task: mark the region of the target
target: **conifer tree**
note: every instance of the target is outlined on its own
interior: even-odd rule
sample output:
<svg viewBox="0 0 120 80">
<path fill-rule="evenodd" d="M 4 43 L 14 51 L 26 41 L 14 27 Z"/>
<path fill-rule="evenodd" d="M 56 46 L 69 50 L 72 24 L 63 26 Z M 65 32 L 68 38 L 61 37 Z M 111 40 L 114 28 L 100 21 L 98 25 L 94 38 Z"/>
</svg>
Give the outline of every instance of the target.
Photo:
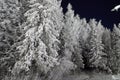
<svg viewBox="0 0 120 80">
<path fill-rule="evenodd" d="M 75 66 L 71 60 L 71 55 L 66 53 L 66 52 L 70 53 L 67 51 L 63 51 L 68 48 L 65 47 L 65 45 L 68 45 L 64 42 L 66 39 L 65 34 L 68 34 L 66 33 L 65 33 L 67 29 L 66 30 L 66 25 L 64 24 L 62 29 L 61 32 L 60 37 L 61 45 L 60 43 L 61 46 L 59 54 L 60 60 L 60 65 L 56 66 L 50 73 L 50 74 L 47 79 L 48 80 L 61 80 L 64 74 L 66 74 L 70 72 L 70 70 L 74 69 L 75 67 Z M 69 36 L 69 35 L 70 34 L 66 35 Z"/>
<path fill-rule="evenodd" d="M 120 43 L 120 25 L 118 25 L 118 28 L 115 24 L 113 30 L 111 37 L 111 46 L 112 44 L 111 49 L 112 49 L 110 54 L 109 57 L 109 66 L 113 73 L 116 74 L 120 72 L 120 45 L 119 47 Z"/>
<path fill-rule="evenodd" d="M 86 53 L 86 57 L 88 58 L 86 58 L 88 63 L 87 64 L 89 67 L 102 68 L 104 69 L 106 67 L 106 63 L 103 56 L 106 56 L 106 53 L 103 52 L 104 46 L 102 43 L 102 36 L 104 28 L 103 27 L 101 24 L 101 22 L 99 22 L 97 23 L 94 19 L 89 21 L 91 22 L 89 23 L 91 27 L 92 31 L 91 29 L 91 35 L 89 37 L 90 41 L 89 39 L 88 46 L 89 51 L 90 52 Z"/>
<path fill-rule="evenodd" d="M 59 7 L 60 3 L 58 1 L 54 0 L 49 1 L 49 0 L 40 1 L 38 0 L 28 0 L 27 3 L 27 4 L 29 8 L 25 13 L 24 15 L 26 18 L 26 20 L 22 26 L 24 33 L 25 33 L 24 38 L 21 44 L 17 47 L 19 55 L 19 61 L 17 61 L 13 69 L 13 73 L 15 74 L 19 74 L 22 72 L 26 73 L 29 72 L 30 72 L 32 76 L 30 77 L 28 79 L 32 77 L 33 76 L 36 76 L 37 74 L 42 75 L 40 74 L 45 74 L 54 66 L 59 64 L 58 59 L 58 53 L 60 41 L 58 40 L 60 31 L 63 25 L 62 18 L 62 12 L 61 14 L 62 9 Z M 37 68 L 31 66 L 36 65 Z"/>
<path fill-rule="evenodd" d="M 72 34 L 71 33 L 73 28 L 74 18 L 74 10 L 73 12 L 72 8 L 71 4 L 68 4 L 68 8 L 67 6 L 68 10 L 65 15 L 65 22 L 64 20 L 65 24 L 63 31 L 63 37 L 64 41 L 65 45 L 64 43 L 64 47 L 65 51 L 64 49 L 64 54 L 70 61 L 71 59 L 72 53 L 74 52 L 73 49 L 72 38 Z"/>
<path fill-rule="evenodd" d="M 68 4 L 68 10 L 65 15 L 65 26 L 63 32 L 64 30 L 63 34 L 64 44 L 65 42 L 64 47 L 64 54 L 67 59 L 74 62 L 75 66 L 76 64 L 79 69 L 84 67 L 81 53 L 81 49 L 79 43 L 79 37 L 82 26 L 81 25 L 80 19 L 78 15 L 75 16 L 74 14 L 74 10 L 73 12 L 71 4 Z"/>
<path fill-rule="evenodd" d="M 107 72 L 108 73 L 112 73 L 112 71 L 109 66 L 111 63 L 110 58 L 111 60 L 112 55 L 111 52 L 112 54 L 112 49 L 111 36 L 111 31 L 110 30 L 106 28 L 103 33 L 102 41 L 104 45 L 104 50 L 103 50 L 107 55 L 107 61 L 106 59 L 107 63 L 106 65 L 108 69 Z"/>
</svg>

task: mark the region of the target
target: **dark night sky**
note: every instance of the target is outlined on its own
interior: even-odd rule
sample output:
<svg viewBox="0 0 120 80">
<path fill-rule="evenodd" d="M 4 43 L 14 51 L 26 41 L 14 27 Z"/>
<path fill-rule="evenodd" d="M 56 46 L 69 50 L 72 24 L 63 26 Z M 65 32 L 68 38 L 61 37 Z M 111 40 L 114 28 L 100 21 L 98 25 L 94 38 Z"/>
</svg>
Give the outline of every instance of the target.
<svg viewBox="0 0 120 80">
<path fill-rule="evenodd" d="M 117 26 L 119 22 L 120 24 L 120 8 L 118 12 L 114 11 L 116 12 L 111 12 L 111 9 L 115 7 L 115 6 L 120 4 L 120 0 L 63 0 L 62 3 L 63 9 L 64 7 L 64 13 L 66 10 L 66 5 L 67 7 L 68 3 L 71 3 L 73 7 L 73 9 L 75 12 L 76 13 L 80 15 L 80 18 L 86 18 L 88 20 L 94 18 L 98 21 L 101 20 L 102 20 L 102 23 L 104 26 L 109 28 L 112 29 L 113 25 L 113 24 L 117 24 Z"/>
</svg>

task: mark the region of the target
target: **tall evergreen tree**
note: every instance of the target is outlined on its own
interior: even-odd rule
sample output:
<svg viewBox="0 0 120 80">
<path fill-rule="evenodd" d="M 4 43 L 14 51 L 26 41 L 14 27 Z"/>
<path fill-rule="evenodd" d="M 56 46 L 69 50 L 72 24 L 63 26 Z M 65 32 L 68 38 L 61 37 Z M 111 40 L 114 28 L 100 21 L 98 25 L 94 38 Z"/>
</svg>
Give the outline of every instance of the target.
<svg viewBox="0 0 120 80">
<path fill-rule="evenodd" d="M 61 11 L 62 11 L 62 8 L 60 8 L 60 2 L 56 0 L 50 0 L 52 1 L 46 0 L 42 1 L 36 0 L 28 0 L 27 3 L 27 4 L 29 8 L 25 13 L 24 16 L 26 17 L 26 21 L 25 22 L 22 26 L 24 33 L 25 33 L 24 38 L 21 44 L 17 47 L 19 55 L 20 56 L 19 61 L 17 61 L 13 69 L 13 73 L 15 73 L 19 74 L 22 72 L 27 73 L 25 72 L 30 72 L 32 76 L 31 77 L 27 78 L 29 79 L 33 76 L 36 76 L 37 74 L 42 75 L 40 74 L 45 74 L 54 66 L 59 64 L 58 59 L 58 52 L 59 48 L 58 46 L 60 43 L 59 39 L 58 41 L 60 31 L 63 25 L 62 18 L 63 20 L 63 15 Z M 34 65 L 36 65 L 36 67 L 31 67 Z M 35 79 L 34 77 L 33 80 Z"/>
<path fill-rule="evenodd" d="M 109 66 L 113 73 L 119 73 L 120 71 L 120 45 L 119 47 L 120 43 L 120 25 L 118 25 L 118 28 L 115 24 L 114 26 L 111 38 L 112 43 L 111 44 L 112 46 L 111 47 L 112 51 L 111 49 L 111 54 L 108 56 L 110 56 L 109 59 Z"/>
<path fill-rule="evenodd" d="M 112 50 L 111 46 L 112 48 L 111 39 L 111 31 L 110 30 L 106 28 L 104 31 L 102 39 L 102 41 L 104 45 L 104 50 L 103 50 L 107 55 L 107 61 L 106 59 L 107 63 L 106 65 L 108 69 L 107 72 L 108 73 L 112 73 L 112 71 L 109 67 L 110 63 L 111 65 L 111 60 L 110 60 L 112 56 L 111 52 L 112 54 Z"/>
<path fill-rule="evenodd" d="M 87 62 L 88 67 L 103 68 L 103 70 L 106 66 L 106 63 L 103 56 L 106 56 L 106 53 L 103 52 L 104 46 L 103 48 L 104 45 L 102 43 L 102 36 L 104 28 L 103 27 L 101 24 L 101 22 L 98 22 L 98 23 L 93 19 L 89 21 L 91 22 L 89 23 L 91 27 L 92 31 L 91 30 L 91 35 L 89 37 L 90 41 L 89 39 L 88 46 L 89 51 L 90 52 L 86 53 L 86 57 L 88 64 Z"/>
<path fill-rule="evenodd" d="M 74 14 L 74 10 L 73 12 L 72 7 L 70 3 L 67 8 L 68 8 L 68 10 L 65 15 L 65 26 L 63 32 L 63 34 L 64 44 L 65 42 L 64 47 L 64 54 L 67 59 L 74 62 L 74 64 L 76 64 L 79 69 L 84 67 L 81 53 L 81 49 L 79 43 L 79 35 L 82 27 L 80 26 L 81 24 L 80 19 L 78 15 L 75 16 Z"/>
<path fill-rule="evenodd" d="M 67 48 L 71 46 L 66 46 L 67 45 L 71 45 L 66 43 L 69 41 L 66 41 L 70 39 L 67 37 L 72 36 L 68 33 L 70 32 L 67 30 L 68 27 L 66 23 L 66 19 L 65 18 L 65 23 L 61 31 L 60 39 L 61 41 L 60 56 L 60 65 L 59 65 L 52 70 L 48 78 L 48 80 L 61 80 L 64 74 L 66 74 L 70 72 L 70 70 L 74 69 L 75 66 L 71 60 L 71 57 L 72 53 L 68 50 L 69 49 Z M 72 27 L 71 25 L 70 29 Z"/>
<path fill-rule="evenodd" d="M 65 15 L 65 25 L 63 31 L 64 47 L 65 51 L 64 49 L 64 54 L 70 61 L 71 59 L 72 53 L 74 52 L 73 48 L 72 39 L 72 34 L 71 33 L 73 29 L 74 17 L 74 10 L 73 12 L 72 8 L 71 4 L 68 4 L 68 8 L 67 6 L 68 10 Z"/>
<path fill-rule="evenodd" d="M 89 40 L 90 39 L 88 39 L 90 35 L 91 29 L 88 23 L 87 24 L 87 20 L 84 18 L 80 20 L 80 25 L 78 25 L 82 28 L 78 31 L 79 33 L 79 46 L 80 48 L 78 49 L 81 49 L 81 54 L 80 54 L 82 57 L 83 61 L 82 62 L 84 65 L 84 70 L 86 67 L 87 63 L 85 55 L 87 54 L 85 54 L 88 50 L 87 46 L 86 46 Z"/>
</svg>

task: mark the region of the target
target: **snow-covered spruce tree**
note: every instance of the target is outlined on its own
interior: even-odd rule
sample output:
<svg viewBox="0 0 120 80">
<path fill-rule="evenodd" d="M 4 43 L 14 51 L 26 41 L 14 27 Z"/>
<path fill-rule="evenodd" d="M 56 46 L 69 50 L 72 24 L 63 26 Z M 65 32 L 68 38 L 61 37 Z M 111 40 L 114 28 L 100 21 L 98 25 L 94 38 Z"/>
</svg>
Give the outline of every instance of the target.
<svg viewBox="0 0 120 80">
<path fill-rule="evenodd" d="M 113 30 L 113 31 L 111 35 L 111 46 L 112 44 L 111 49 L 112 49 L 110 54 L 109 55 L 109 63 L 108 61 L 109 65 L 109 66 L 113 73 L 116 74 L 120 72 L 120 25 L 119 23 L 118 28 L 115 24 Z"/>
<path fill-rule="evenodd" d="M 65 25 L 63 30 L 63 34 L 64 46 L 64 54 L 66 58 L 67 59 L 74 62 L 74 66 L 76 64 L 79 69 L 84 67 L 81 54 L 81 49 L 79 45 L 79 36 L 81 28 L 80 24 L 81 25 L 80 19 L 78 15 L 75 16 L 74 14 L 74 10 L 73 12 L 71 4 L 68 4 L 68 10 L 65 15 Z"/>
<path fill-rule="evenodd" d="M 72 54 L 70 50 L 68 49 L 70 49 L 71 41 L 70 38 L 68 38 L 72 35 L 70 34 L 69 33 L 70 30 L 67 29 L 69 29 L 68 26 L 68 24 L 66 24 L 67 19 L 63 20 L 65 21 L 64 27 L 62 29 L 60 37 L 61 42 L 61 46 L 62 46 L 60 49 L 60 65 L 54 68 L 50 73 L 49 78 L 48 76 L 47 80 L 61 80 L 63 76 L 64 74 L 65 76 L 65 74 L 70 72 L 70 70 L 74 69 L 75 66 L 74 63 L 73 63 L 71 58 Z M 68 20 L 71 21 L 69 20 L 73 20 L 69 18 Z M 72 24 L 71 26 L 69 26 L 71 28 L 72 28 Z M 72 15 L 74 16 L 74 12 Z M 69 7 L 71 6 L 70 4 Z M 69 40 L 70 40 L 70 41 L 66 41 Z M 71 22 L 70 23 L 71 25 Z"/>
<path fill-rule="evenodd" d="M 92 21 L 91 19 L 89 23 L 91 27 L 91 33 L 89 37 L 88 48 L 89 49 L 88 53 L 85 54 L 85 56 L 87 60 L 87 66 L 93 68 L 93 67 L 96 68 L 106 69 L 106 61 L 107 61 L 105 57 L 106 57 L 106 54 L 103 52 L 104 46 L 102 43 L 102 36 L 104 29 L 102 25 L 101 26 L 101 22 L 96 22 L 95 19 L 92 19 Z"/>
<path fill-rule="evenodd" d="M 68 4 L 68 8 L 67 6 L 68 10 L 65 15 L 65 21 L 64 19 L 65 25 L 63 31 L 64 47 L 64 53 L 65 57 L 67 57 L 70 61 L 71 59 L 72 53 L 74 52 L 72 42 L 72 33 L 71 33 L 73 28 L 74 18 L 75 20 L 74 11 L 72 9 L 72 5 L 70 4 Z"/>
<path fill-rule="evenodd" d="M 63 28 L 62 28 L 60 37 L 61 45 L 60 43 L 61 46 L 59 54 L 61 55 L 59 55 L 60 59 L 60 65 L 54 68 L 50 73 L 49 78 L 48 76 L 47 80 L 61 80 L 63 76 L 64 75 L 70 72 L 70 70 L 74 69 L 75 66 L 71 60 L 71 54 L 68 54 L 64 52 L 65 47 L 64 49 L 64 43 L 67 44 L 63 41 L 65 40 L 64 37 L 65 39 L 64 34 L 65 36 L 64 32 L 66 27 L 65 23 Z M 69 35 L 70 34 L 66 35 L 69 36 Z"/>
<path fill-rule="evenodd" d="M 72 42 L 73 47 L 74 51 L 72 57 L 72 61 L 77 65 L 77 69 L 76 67 L 77 71 L 78 71 L 84 68 L 83 59 L 82 53 L 83 51 L 82 45 L 83 46 L 81 43 L 82 41 L 84 44 L 85 38 L 88 36 L 84 34 L 85 32 L 85 30 L 83 29 L 87 28 L 86 24 L 87 25 L 86 21 L 84 22 L 85 19 L 80 19 L 78 15 L 76 15 L 74 19 L 73 28 L 70 34 L 71 34 L 72 39 L 71 43 Z"/>
<path fill-rule="evenodd" d="M 54 66 L 59 64 L 58 59 L 58 52 L 57 52 L 59 49 L 58 44 L 61 42 L 58 40 L 59 34 L 63 24 L 62 19 L 62 9 L 58 6 L 60 6 L 60 2 L 56 0 L 40 0 L 42 1 L 36 0 L 28 0 L 27 3 L 27 4 L 29 8 L 25 13 L 24 16 L 26 17 L 26 21 L 25 22 L 22 26 L 25 33 L 24 40 L 21 42 L 23 43 L 16 48 L 20 51 L 19 52 L 20 60 L 16 62 L 16 63 L 13 69 L 13 73 L 16 74 L 20 75 L 21 74 L 30 73 L 27 79 L 30 80 L 30 79 L 35 80 L 35 77 L 39 77 L 37 75 L 41 76 L 39 75 L 45 74 Z M 21 79 L 24 80 L 25 78 Z"/>
<path fill-rule="evenodd" d="M 111 65 L 111 60 L 110 59 L 112 56 L 111 52 L 112 52 L 111 46 L 112 48 L 111 41 L 111 31 L 110 30 L 106 28 L 103 33 L 102 41 L 104 45 L 104 50 L 103 50 L 107 55 L 107 62 L 106 66 L 108 67 L 107 73 L 112 73 L 111 69 L 109 67 L 110 63 Z"/>
<path fill-rule="evenodd" d="M 81 57 L 82 55 L 81 59 L 83 60 L 82 63 L 83 64 L 85 65 L 83 66 L 85 69 L 86 65 L 85 54 L 87 52 L 87 48 L 86 45 L 88 41 L 88 37 L 90 36 L 91 29 L 85 18 L 84 18 L 79 21 L 80 25 L 79 23 L 80 29 L 78 30 L 79 34 L 78 36 L 79 36 L 78 42 L 79 40 L 79 49 L 81 49 L 81 52 L 78 53 Z M 78 61 L 75 62 L 79 65 Z M 77 54 L 76 57 L 78 56 Z M 79 67 L 78 66 L 78 68 L 79 68 Z"/>
<path fill-rule="evenodd" d="M 0 79 L 1 80 L 1 77 L 4 77 L 1 75 L 5 75 L 10 71 L 8 71 L 11 66 L 13 65 L 15 60 L 14 59 L 15 57 L 11 55 L 13 54 L 9 53 L 9 51 L 14 44 L 17 40 L 20 35 L 19 29 L 18 25 L 19 25 L 20 18 L 19 16 L 20 12 L 19 14 L 20 8 L 20 4 L 18 0 L 0 0 Z"/>
</svg>

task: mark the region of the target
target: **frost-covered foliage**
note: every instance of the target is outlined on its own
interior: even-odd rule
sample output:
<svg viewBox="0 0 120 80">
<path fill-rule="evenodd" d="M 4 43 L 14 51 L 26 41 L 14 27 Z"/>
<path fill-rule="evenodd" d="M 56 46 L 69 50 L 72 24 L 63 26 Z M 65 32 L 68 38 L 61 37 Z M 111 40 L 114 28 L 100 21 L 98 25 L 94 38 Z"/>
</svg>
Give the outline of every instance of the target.
<svg viewBox="0 0 120 80">
<path fill-rule="evenodd" d="M 65 48 L 64 53 L 64 54 L 70 61 L 71 59 L 72 54 L 74 51 L 73 46 L 73 42 L 72 44 L 73 40 L 72 38 L 73 36 L 72 35 L 74 34 L 71 33 L 73 29 L 74 17 L 74 11 L 71 9 L 72 7 L 70 3 L 68 6 L 68 11 L 65 16 L 65 25 L 63 31 L 64 47 Z"/>
<path fill-rule="evenodd" d="M 72 63 L 74 62 L 72 62 L 65 57 L 63 57 L 60 61 L 60 65 L 59 65 L 54 68 L 53 69 L 49 74 L 47 77 L 47 80 L 62 80 L 63 76 L 65 76 L 67 74 L 71 73 L 71 70 L 73 70 L 77 67 Z"/>
<path fill-rule="evenodd" d="M 107 73 L 112 73 L 112 71 L 109 66 L 111 65 L 111 60 L 110 59 L 112 56 L 111 52 L 112 52 L 111 46 L 112 48 L 111 39 L 111 31 L 109 29 L 105 29 L 103 33 L 102 40 L 102 41 L 104 45 L 104 50 L 103 50 L 107 55 L 107 65 L 106 63 L 107 69 L 108 67 Z"/>
<path fill-rule="evenodd" d="M 63 34 L 64 46 L 64 54 L 68 60 L 74 61 L 76 65 L 80 68 L 83 68 L 84 66 L 82 62 L 84 62 L 82 60 L 81 49 L 79 45 L 79 37 L 80 31 L 82 26 L 79 25 L 81 25 L 80 20 L 78 14 L 76 17 L 74 14 L 74 10 L 73 12 L 72 7 L 70 3 L 67 8 L 68 8 L 68 10 L 65 15 L 65 25 L 63 30 Z"/>
<path fill-rule="evenodd" d="M 102 36 L 104 29 L 102 25 L 101 26 L 101 22 L 97 22 L 93 19 L 94 20 L 90 20 L 89 25 L 90 23 L 91 30 L 90 37 L 89 35 L 89 40 L 87 45 L 88 45 L 89 52 L 88 53 L 87 52 L 85 56 L 87 60 L 87 65 L 90 67 L 96 67 L 99 68 L 97 67 L 103 68 L 107 67 L 106 66 L 107 61 L 106 63 L 107 59 L 107 57 L 106 59 L 107 54 L 103 52 L 104 46 L 102 43 Z"/>
<path fill-rule="evenodd" d="M 51 0 L 51 2 L 50 2 L 46 0 L 42 2 L 40 2 L 37 0 L 28 0 L 28 6 L 30 9 L 26 11 L 24 15 L 26 18 L 26 20 L 22 26 L 23 29 L 25 33 L 24 37 L 25 37 L 22 42 L 17 48 L 19 51 L 20 60 L 16 62 L 14 67 L 13 69 L 13 73 L 15 74 L 19 74 L 23 71 L 27 72 L 31 72 L 31 68 L 29 68 L 33 65 L 32 62 L 33 60 L 36 66 L 37 65 L 36 71 L 37 69 L 40 74 L 45 74 L 54 66 L 59 64 L 58 59 L 58 51 L 59 49 L 58 44 L 60 44 L 60 41 L 58 39 L 60 31 L 63 25 L 62 18 L 63 20 L 62 16 L 63 16 L 61 11 L 62 11 L 59 5 L 61 4 L 55 0 Z"/>
<path fill-rule="evenodd" d="M 80 16 L 74 14 L 71 4 L 68 4 L 67 11 L 64 15 L 61 6 L 61 0 L 0 0 L 0 80 L 4 79 L 2 80 L 62 80 L 62 78 L 66 75 L 78 72 L 78 73 L 85 70 L 92 69 L 101 71 L 105 71 L 111 73 L 119 73 L 120 71 L 120 54 L 119 56 L 120 50 L 120 25 L 118 25 L 118 28 L 115 24 L 113 31 L 111 31 L 108 29 L 103 27 L 100 20 L 98 23 L 95 19 L 91 19 L 88 23 L 85 18 L 81 19 Z M 4 75 L 6 75 L 5 79 Z"/>
<path fill-rule="evenodd" d="M 12 47 L 17 40 L 20 35 L 20 31 L 19 26 L 20 17 L 19 14 L 20 16 L 19 10 L 20 12 L 20 4 L 18 0 L 0 0 L 0 76 L 8 73 L 6 72 L 9 72 L 9 68 L 13 65 L 14 61 L 15 61 L 13 57 L 15 57 L 10 53 L 12 52 L 9 52 Z"/>
<path fill-rule="evenodd" d="M 16 0 L 0 0 L 0 48 L 1 54 L 3 51 L 3 54 L 10 49 L 10 46 L 14 44 L 15 41 L 16 43 L 16 38 L 17 40 L 19 34 L 18 33 L 19 27 L 18 27 L 20 19 L 19 16 L 19 10 L 20 6 L 18 1 Z"/>
<path fill-rule="evenodd" d="M 112 49 L 110 54 L 109 57 L 109 66 L 113 73 L 119 73 L 120 71 L 120 25 L 119 23 L 118 28 L 115 24 L 114 26 L 111 39 L 112 39 L 111 42 L 112 42 L 111 45 L 112 45 L 111 48 Z"/>
</svg>

